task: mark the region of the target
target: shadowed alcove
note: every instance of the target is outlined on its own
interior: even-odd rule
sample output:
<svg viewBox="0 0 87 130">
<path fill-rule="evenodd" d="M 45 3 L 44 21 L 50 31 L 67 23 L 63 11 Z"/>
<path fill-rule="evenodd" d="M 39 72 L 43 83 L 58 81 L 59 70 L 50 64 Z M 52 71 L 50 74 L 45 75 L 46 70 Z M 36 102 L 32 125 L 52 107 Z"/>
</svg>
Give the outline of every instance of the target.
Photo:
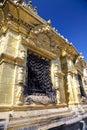
<svg viewBox="0 0 87 130">
<path fill-rule="evenodd" d="M 28 97 L 32 95 L 40 97 L 38 96 L 44 96 L 50 98 L 51 101 L 52 99 L 53 103 L 55 99 L 54 98 L 55 93 L 53 89 L 52 88 L 51 73 L 51 61 L 47 59 L 41 57 L 28 51 L 27 64 L 27 84 L 25 88 L 25 95 L 29 96 Z"/>
</svg>

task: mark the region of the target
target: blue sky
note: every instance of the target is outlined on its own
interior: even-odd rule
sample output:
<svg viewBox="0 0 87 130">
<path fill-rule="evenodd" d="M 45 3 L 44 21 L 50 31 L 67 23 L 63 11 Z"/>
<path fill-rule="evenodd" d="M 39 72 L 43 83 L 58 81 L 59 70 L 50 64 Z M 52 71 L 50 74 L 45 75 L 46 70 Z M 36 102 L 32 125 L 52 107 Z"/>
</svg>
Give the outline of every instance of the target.
<svg viewBox="0 0 87 130">
<path fill-rule="evenodd" d="M 37 6 L 38 10 L 38 13 L 41 17 L 47 21 L 47 20 L 51 19 L 52 23 L 52 27 L 55 27 L 61 35 L 62 35 L 70 41 L 68 42 L 72 42 L 74 46 L 80 54 L 81 51 L 83 55 L 85 60 L 87 61 L 87 0 L 32 0 L 33 6 L 33 7 Z M 28 3 L 29 0 L 27 0 Z"/>
</svg>

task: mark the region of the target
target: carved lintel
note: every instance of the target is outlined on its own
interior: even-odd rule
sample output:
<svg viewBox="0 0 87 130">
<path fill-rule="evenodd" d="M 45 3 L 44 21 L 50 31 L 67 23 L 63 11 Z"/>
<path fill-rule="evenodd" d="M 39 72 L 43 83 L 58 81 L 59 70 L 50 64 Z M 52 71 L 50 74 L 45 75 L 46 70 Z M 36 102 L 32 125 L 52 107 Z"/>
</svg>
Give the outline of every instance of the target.
<svg viewBox="0 0 87 130">
<path fill-rule="evenodd" d="M 43 48 L 41 48 L 37 46 L 36 45 L 34 41 L 30 39 L 25 38 L 27 39 L 23 38 L 22 38 L 22 44 L 28 47 L 29 49 L 30 50 L 35 53 L 48 59 L 56 59 L 57 57 L 55 54 Z"/>
</svg>

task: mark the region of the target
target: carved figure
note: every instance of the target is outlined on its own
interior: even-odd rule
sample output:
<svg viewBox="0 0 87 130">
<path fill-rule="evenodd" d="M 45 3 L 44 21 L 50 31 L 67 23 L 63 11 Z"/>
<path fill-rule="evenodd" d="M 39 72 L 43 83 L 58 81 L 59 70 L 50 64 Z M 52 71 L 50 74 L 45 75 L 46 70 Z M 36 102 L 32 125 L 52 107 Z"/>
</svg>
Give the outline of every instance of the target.
<svg viewBox="0 0 87 130">
<path fill-rule="evenodd" d="M 49 96 L 44 96 L 38 95 L 40 96 L 36 95 L 29 95 L 31 96 L 27 96 L 25 99 L 25 105 L 29 105 L 33 103 L 38 104 L 47 105 L 52 104 L 52 102 L 51 98 L 47 97 Z"/>
<path fill-rule="evenodd" d="M 16 104 L 18 105 L 22 105 L 23 103 L 23 87 L 22 86 L 18 86 L 17 88 L 16 97 Z"/>
</svg>

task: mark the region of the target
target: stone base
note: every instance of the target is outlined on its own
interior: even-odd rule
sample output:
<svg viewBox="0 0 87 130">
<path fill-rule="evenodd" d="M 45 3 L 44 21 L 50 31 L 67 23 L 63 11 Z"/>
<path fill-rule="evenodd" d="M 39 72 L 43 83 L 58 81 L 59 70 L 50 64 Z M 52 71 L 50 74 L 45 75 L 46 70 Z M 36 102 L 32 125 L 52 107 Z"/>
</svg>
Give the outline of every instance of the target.
<svg viewBox="0 0 87 130">
<path fill-rule="evenodd" d="M 5 128 L 5 130 L 21 130 L 19 129 L 26 130 L 81 130 L 86 127 L 87 121 L 87 115 L 86 113 L 87 109 L 87 105 L 82 106 L 78 105 L 80 106 L 73 106 L 69 108 L 65 106 L 60 108 L 57 106 L 48 106 L 50 107 L 44 106 L 46 107 L 38 106 L 27 106 L 19 107 L 15 106 L 13 110 L 10 110 L 6 112 L 0 112 L 0 121 L 1 127 Z M 4 120 L 4 124 L 3 122 Z M 85 130 L 87 129 L 83 129 Z"/>
</svg>

